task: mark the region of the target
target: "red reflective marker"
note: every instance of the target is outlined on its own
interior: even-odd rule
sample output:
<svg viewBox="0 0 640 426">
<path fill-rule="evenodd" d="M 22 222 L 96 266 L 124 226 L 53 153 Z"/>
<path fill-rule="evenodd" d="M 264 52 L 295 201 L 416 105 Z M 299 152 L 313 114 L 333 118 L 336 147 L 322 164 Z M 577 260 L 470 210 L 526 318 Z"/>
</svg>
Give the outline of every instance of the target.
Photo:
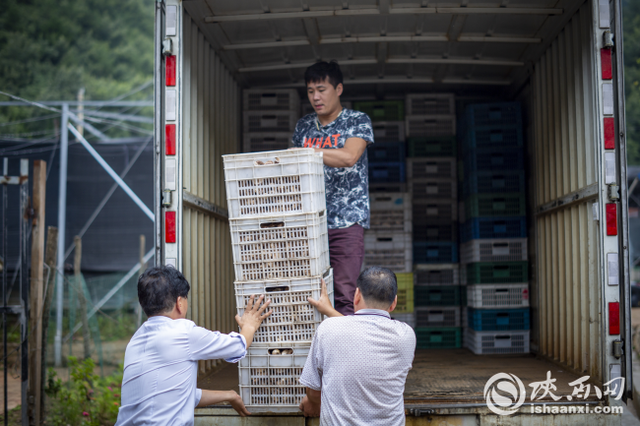
<svg viewBox="0 0 640 426">
<path fill-rule="evenodd" d="M 171 55 L 166 57 L 165 62 L 165 66 L 166 86 L 176 86 L 176 56 Z"/>
<path fill-rule="evenodd" d="M 605 149 L 615 149 L 615 123 L 613 117 L 604 117 L 604 143 Z"/>
<path fill-rule="evenodd" d="M 607 236 L 616 236 L 618 231 L 617 228 L 617 205 L 614 203 L 607 203 L 606 206 L 606 218 Z"/>
<path fill-rule="evenodd" d="M 612 80 L 612 56 L 611 49 L 607 48 L 603 48 L 601 51 L 601 62 L 602 80 Z"/>
<path fill-rule="evenodd" d="M 166 243 L 176 243 L 176 211 L 167 211 L 165 214 L 165 239 Z"/>
<path fill-rule="evenodd" d="M 176 155 L 176 124 L 165 124 L 165 155 Z"/>
<path fill-rule="evenodd" d="M 616 335 L 620 334 L 620 321 L 619 306 L 619 302 L 611 302 L 608 304 L 609 308 L 609 335 Z"/>
</svg>

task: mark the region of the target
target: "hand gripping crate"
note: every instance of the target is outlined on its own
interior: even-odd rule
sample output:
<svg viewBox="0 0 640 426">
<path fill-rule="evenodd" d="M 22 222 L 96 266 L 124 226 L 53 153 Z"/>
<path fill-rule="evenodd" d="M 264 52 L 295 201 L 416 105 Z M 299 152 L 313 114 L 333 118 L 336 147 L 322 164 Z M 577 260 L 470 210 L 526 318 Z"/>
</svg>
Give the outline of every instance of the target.
<svg viewBox="0 0 640 426">
<path fill-rule="evenodd" d="M 448 178 L 429 178 L 425 179 L 413 179 L 409 181 L 409 187 L 415 204 L 419 200 L 446 200 L 455 201 L 457 198 L 457 184 L 456 179 Z"/>
<path fill-rule="evenodd" d="M 382 142 L 396 142 L 405 141 L 405 121 L 379 121 L 377 122 L 373 122 L 372 125 L 375 143 Z"/>
<path fill-rule="evenodd" d="M 298 381 L 303 369 L 310 349 L 309 344 L 303 345 L 275 345 L 271 347 L 250 347 L 245 358 L 241 359 L 238 364 L 240 394 L 245 405 L 252 413 L 267 412 L 299 412 L 299 405 L 305 395 L 305 387 Z"/>
<path fill-rule="evenodd" d="M 448 285 L 442 286 L 437 286 L 430 285 L 426 286 L 414 286 L 414 303 L 416 307 L 432 307 L 455 306 L 460 306 L 462 299 L 461 287 Z"/>
<path fill-rule="evenodd" d="M 473 194 L 488 194 L 511 193 L 523 193 L 525 189 L 525 185 L 524 170 L 518 171 L 488 171 L 468 173 L 464 176 L 463 185 L 463 192 L 465 196 Z"/>
<path fill-rule="evenodd" d="M 226 191 L 230 219 L 266 217 L 276 215 L 310 213 L 326 210 L 324 171 L 322 153 L 317 153 L 312 149 L 300 149 L 296 150 L 275 151 L 258 153 L 223 155 Z"/>
<path fill-rule="evenodd" d="M 404 141 L 398 141 L 396 142 L 377 142 L 370 145 L 367 149 L 367 153 L 369 164 L 376 163 L 399 162 L 405 162 L 405 146 Z"/>
<path fill-rule="evenodd" d="M 458 246 L 457 242 L 427 241 L 428 242 L 420 241 L 413 243 L 414 263 L 438 263 L 458 263 Z"/>
<path fill-rule="evenodd" d="M 245 89 L 243 92 L 243 109 L 246 111 L 257 111 L 272 110 L 299 112 L 300 102 L 298 91 L 294 89 L 278 89 L 274 90 L 256 89 Z"/>
<path fill-rule="evenodd" d="M 327 219 L 325 212 L 324 212 L 253 219 L 229 219 L 232 242 L 232 250 L 237 281 L 245 281 L 311 277 L 323 274 L 329 267 Z"/>
<path fill-rule="evenodd" d="M 414 298 L 413 273 L 396 273 L 397 285 L 397 303 L 393 312 L 397 314 L 411 314 L 414 310 Z"/>
<path fill-rule="evenodd" d="M 462 284 L 504 284 L 528 282 L 528 262 L 492 262 L 470 263 L 462 268 L 465 272 L 463 276 Z"/>
<path fill-rule="evenodd" d="M 415 331 L 417 340 L 417 349 L 452 349 L 461 347 L 461 327 L 416 327 Z"/>
<path fill-rule="evenodd" d="M 429 137 L 452 136 L 456 135 L 456 120 L 455 115 L 413 115 L 405 117 L 406 125 L 406 129 L 407 137 Z"/>
<path fill-rule="evenodd" d="M 455 99 L 454 94 L 407 94 L 405 102 L 407 115 L 455 115 Z"/>
<path fill-rule="evenodd" d="M 388 233 L 373 231 L 366 231 L 364 235 L 364 245 L 365 249 L 364 262 L 364 267 L 375 266 L 385 267 L 396 273 L 412 272 L 412 240 L 411 233 Z"/>
<path fill-rule="evenodd" d="M 353 109 L 366 113 L 370 118 L 372 122 L 381 121 L 399 121 L 404 119 L 404 101 L 359 101 L 353 103 Z"/>
<path fill-rule="evenodd" d="M 526 217 L 499 217 L 477 218 L 472 218 L 463 223 L 460 227 L 461 240 L 463 243 L 473 239 L 489 239 L 512 238 L 526 238 L 527 234 L 526 223 Z"/>
<path fill-rule="evenodd" d="M 450 178 L 455 180 L 457 176 L 457 162 L 455 157 L 434 157 L 430 158 L 409 158 L 406 160 L 407 166 L 407 180 L 416 179 L 443 178 Z"/>
<path fill-rule="evenodd" d="M 391 317 L 391 319 L 398 321 L 403 322 L 410 326 L 411 328 L 415 328 L 416 324 L 415 313 L 398 313 L 397 314 L 395 310 L 390 313 Z"/>
<path fill-rule="evenodd" d="M 480 217 L 526 216 L 525 196 L 521 193 L 513 193 L 509 194 L 474 194 L 465 198 L 464 202 L 465 212 L 465 216 L 467 220 L 471 218 Z"/>
<path fill-rule="evenodd" d="M 525 354 L 530 352 L 530 331 L 511 331 L 489 332 L 479 332 L 469 328 L 465 328 L 464 332 L 464 346 L 477 355 L 518 354 Z"/>
<path fill-rule="evenodd" d="M 279 150 L 285 150 L 292 147 L 292 139 L 291 141 L 292 134 L 287 132 L 283 133 L 245 133 L 243 136 L 243 151 L 246 152 L 272 151 Z"/>
<path fill-rule="evenodd" d="M 389 182 L 379 183 L 373 183 L 369 182 L 369 194 L 378 193 L 404 193 L 408 192 L 406 183 Z"/>
<path fill-rule="evenodd" d="M 494 331 L 529 330 L 530 326 L 529 308 L 503 309 L 482 309 L 468 308 L 467 312 L 468 316 L 468 326 L 476 331 Z"/>
<path fill-rule="evenodd" d="M 252 293 L 257 298 L 264 294 L 264 301 L 272 300 L 267 310 L 273 310 L 272 314 L 264 320 L 254 335 L 252 347 L 294 343 L 299 344 L 306 343 L 310 345 L 318 325 L 322 322 L 323 317 L 308 301 L 308 297 L 318 300 L 321 294 L 321 278 L 325 280 L 329 297 L 333 305 L 333 272 L 330 268 L 323 276 L 299 279 L 234 282 L 237 312 L 241 317 Z"/>
<path fill-rule="evenodd" d="M 455 263 L 456 264 L 418 264 L 414 265 L 414 286 L 442 286 L 447 285 L 456 286 L 460 284 L 459 269 L 459 264 Z"/>
<path fill-rule="evenodd" d="M 302 110 L 302 114 L 301 114 L 303 117 L 309 114 L 315 113 L 315 110 L 311 104 L 308 99 L 309 98 L 305 96 L 305 97 L 301 99 Z M 348 101 L 341 101 L 341 106 L 345 109 L 352 109 L 352 103 Z"/>
<path fill-rule="evenodd" d="M 461 263 L 465 264 L 476 262 L 500 262 L 523 261 L 527 261 L 527 238 L 521 239 L 493 239 L 471 240 L 460 245 L 460 251 Z"/>
<path fill-rule="evenodd" d="M 520 284 L 503 284 L 495 285 L 487 284 L 467 286 L 467 298 L 468 306 L 476 308 L 520 308 L 529 306 L 529 295 L 527 282 Z"/>
<path fill-rule="evenodd" d="M 456 200 L 421 199 L 412 198 L 412 215 L 414 219 L 414 227 L 419 225 L 420 223 L 434 225 L 451 225 L 458 219 L 458 206 Z"/>
<path fill-rule="evenodd" d="M 369 163 L 369 181 L 373 183 L 386 182 L 405 182 L 405 161 L 399 162 L 371 163 Z"/>
<path fill-rule="evenodd" d="M 441 136 L 439 137 L 412 137 L 407 139 L 407 157 L 455 157 L 457 152 L 457 142 L 455 136 Z"/>
<path fill-rule="evenodd" d="M 513 126 L 522 127 L 522 117 L 520 104 L 516 102 L 505 102 L 503 103 L 498 103 L 476 104 L 467 106 L 465 112 L 467 128 L 498 128 L 506 126 Z"/>
<path fill-rule="evenodd" d="M 243 133 L 256 132 L 260 133 L 269 132 L 288 132 L 293 133 L 300 114 L 296 111 L 261 110 L 257 111 L 243 111 Z"/>
<path fill-rule="evenodd" d="M 416 325 L 418 327 L 461 327 L 461 308 L 458 306 L 444 306 L 442 307 L 431 307 L 425 308 L 423 307 L 415 309 Z"/>
<path fill-rule="evenodd" d="M 522 147 L 500 148 L 490 148 L 469 149 L 464 151 L 464 167 L 470 173 L 474 172 L 493 171 L 519 171 L 524 170 L 524 153 Z"/>
<path fill-rule="evenodd" d="M 412 218 L 411 199 L 409 193 L 372 193 L 370 196 L 370 229 L 375 231 L 398 232 L 412 232 Z"/>
</svg>

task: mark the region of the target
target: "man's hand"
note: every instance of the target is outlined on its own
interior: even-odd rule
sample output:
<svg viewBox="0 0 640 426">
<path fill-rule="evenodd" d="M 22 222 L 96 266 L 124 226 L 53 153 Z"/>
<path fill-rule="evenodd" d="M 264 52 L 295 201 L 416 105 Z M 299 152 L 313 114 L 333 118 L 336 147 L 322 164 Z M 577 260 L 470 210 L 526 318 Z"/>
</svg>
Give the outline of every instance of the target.
<svg viewBox="0 0 640 426">
<path fill-rule="evenodd" d="M 271 301 L 268 300 L 260 306 L 264 298 L 262 294 L 254 304 L 255 295 L 251 295 L 248 301 L 243 314 L 241 318 L 239 315 L 234 316 L 241 330 L 240 334 L 245 337 L 248 349 L 251 344 L 255 333 L 262 322 L 266 318 L 272 313 L 272 309 L 267 314 L 263 314 Z"/>
<path fill-rule="evenodd" d="M 312 403 L 306 394 L 299 406 L 299 408 L 303 413 L 305 417 L 319 417 L 321 410 L 321 404 Z"/>
<path fill-rule="evenodd" d="M 244 417 L 251 414 L 246 408 L 240 396 L 234 390 L 226 391 L 220 391 L 202 390 L 202 395 L 197 407 L 205 407 L 218 404 L 222 402 L 229 402 L 232 407 L 237 411 L 240 416 Z"/>
<path fill-rule="evenodd" d="M 310 297 L 308 297 L 308 302 L 317 309 L 320 313 L 329 317 L 333 317 L 344 316 L 334 309 L 328 296 L 328 294 L 325 281 L 322 278 L 321 285 L 321 296 L 317 301 Z"/>
<path fill-rule="evenodd" d="M 238 414 L 242 417 L 243 417 L 247 416 L 251 414 L 246 408 L 243 402 L 241 397 L 236 393 L 234 392 L 235 396 L 227 402 L 231 403 L 230 404 Z"/>
</svg>

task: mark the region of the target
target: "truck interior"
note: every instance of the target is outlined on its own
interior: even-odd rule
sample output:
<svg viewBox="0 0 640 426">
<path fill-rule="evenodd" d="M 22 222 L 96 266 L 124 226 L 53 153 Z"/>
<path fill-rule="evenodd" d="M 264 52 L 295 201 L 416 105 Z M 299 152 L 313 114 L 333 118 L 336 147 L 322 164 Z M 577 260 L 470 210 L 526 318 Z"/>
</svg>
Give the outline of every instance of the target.
<svg viewBox="0 0 640 426">
<path fill-rule="evenodd" d="M 405 389 L 406 407 L 478 407 L 483 405 L 485 382 L 498 372 L 516 374 L 525 384 L 545 380 L 549 371 L 556 380 L 556 395 L 570 395 L 574 387 L 567 384 L 589 374 L 592 383 L 602 387 L 608 372 L 605 350 L 604 293 L 602 282 L 601 230 L 593 215 L 595 202 L 599 201 L 599 102 L 597 25 L 599 2 L 592 0 L 343 0 L 339 1 L 291 0 L 193 0 L 182 2 L 183 47 L 192 58 L 211 48 L 233 76 L 240 89 L 298 89 L 303 107 L 308 104 L 303 75 L 306 67 L 319 60 L 338 60 L 344 75 L 343 101 L 404 100 L 408 93 L 453 93 L 456 97 L 456 111 L 459 116 L 470 103 L 518 101 L 522 104 L 525 146 L 531 328 L 530 355 L 476 355 L 466 349 L 418 350 Z M 209 389 L 238 389 L 237 365 L 222 363 L 200 377 L 199 386 Z M 552 402 L 550 394 L 543 401 Z"/>
</svg>

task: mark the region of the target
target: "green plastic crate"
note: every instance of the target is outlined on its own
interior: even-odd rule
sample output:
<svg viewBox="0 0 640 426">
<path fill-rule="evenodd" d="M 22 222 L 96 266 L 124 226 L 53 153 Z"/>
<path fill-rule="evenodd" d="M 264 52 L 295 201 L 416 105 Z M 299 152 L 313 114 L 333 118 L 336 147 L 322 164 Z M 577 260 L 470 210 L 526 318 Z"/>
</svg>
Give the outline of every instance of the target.
<svg viewBox="0 0 640 426">
<path fill-rule="evenodd" d="M 396 313 L 412 313 L 414 310 L 414 282 L 413 273 L 396 273 L 398 289 L 397 295 L 398 299 L 396 307 L 393 312 Z"/>
<path fill-rule="evenodd" d="M 520 262 L 486 262 L 470 263 L 466 265 L 467 285 L 477 284 L 497 284 L 524 283 L 528 282 L 528 262 L 522 261 Z"/>
<path fill-rule="evenodd" d="M 456 157 L 457 153 L 457 146 L 456 137 L 445 136 L 445 137 L 413 138 L 408 138 L 407 143 L 407 156 L 412 158 L 417 157 Z"/>
<path fill-rule="evenodd" d="M 459 327 L 417 327 L 415 330 L 417 341 L 417 349 L 452 349 L 461 347 L 462 333 L 462 329 Z"/>
<path fill-rule="evenodd" d="M 420 307 L 437 306 L 461 306 L 461 286 L 430 286 L 415 286 L 414 291 L 415 305 Z"/>
<path fill-rule="evenodd" d="M 368 101 L 364 102 L 353 102 L 353 109 L 366 113 L 373 122 L 380 121 L 400 121 L 404 120 L 404 101 Z"/>
<path fill-rule="evenodd" d="M 496 216 L 500 217 L 511 216 L 526 216 L 525 195 L 520 193 L 510 193 L 506 194 L 472 194 L 464 200 L 466 218 L 485 217 L 491 217 Z"/>
</svg>

